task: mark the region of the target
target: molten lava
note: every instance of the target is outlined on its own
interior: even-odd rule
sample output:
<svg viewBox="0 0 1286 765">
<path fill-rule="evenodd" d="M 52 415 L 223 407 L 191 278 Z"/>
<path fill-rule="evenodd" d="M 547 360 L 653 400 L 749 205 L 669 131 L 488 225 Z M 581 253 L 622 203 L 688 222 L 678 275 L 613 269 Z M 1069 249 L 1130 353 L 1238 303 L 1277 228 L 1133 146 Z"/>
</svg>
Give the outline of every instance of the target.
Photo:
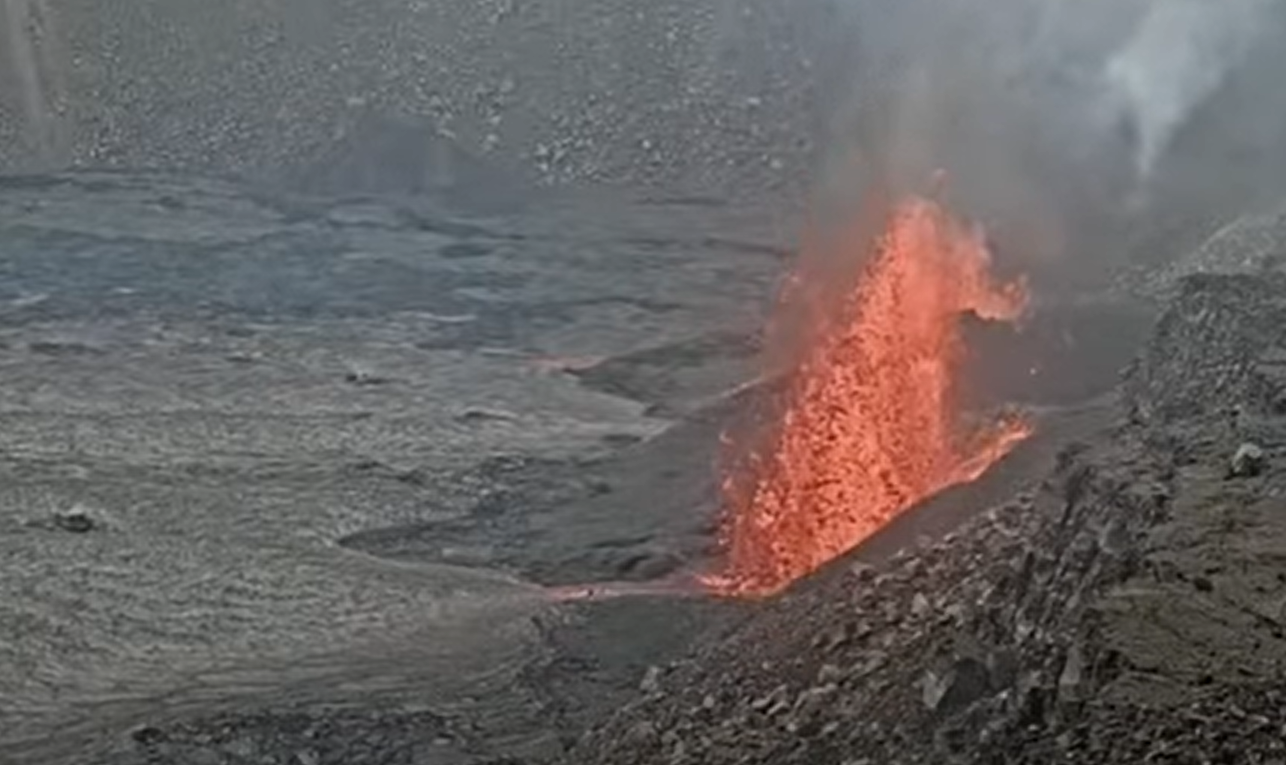
<svg viewBox="0 0 1286 765">
<path fill-rule="evenodd" d="M 1030 426 L 1017 417 L 974 427 L 965 425 L 954 393 L 965 350 L 959 319 L 967 311 L 989 320 L 1014 320 L 1027 306 L 1023 283 L 999 283 L 990 276 L 990 256 L 980 232 L 957 221 L 937 203 L 915 198 L 893 209 L 855 285 L 835 301 L 821 300 L 805 278 L 797 278 L 783 298 L 785 311 L 808 309 L 804 355 L 794 373 L 780 418 L 759 449 L 743 447 L 724 483 L 726 570 L 706 583 L 729 595 L 771 595 L 863 541 L 911 505 L 951 485 L 973 480 L 1030 433 Z M 868 250 L 861 242 L 858 258 Z"/>
</svg>

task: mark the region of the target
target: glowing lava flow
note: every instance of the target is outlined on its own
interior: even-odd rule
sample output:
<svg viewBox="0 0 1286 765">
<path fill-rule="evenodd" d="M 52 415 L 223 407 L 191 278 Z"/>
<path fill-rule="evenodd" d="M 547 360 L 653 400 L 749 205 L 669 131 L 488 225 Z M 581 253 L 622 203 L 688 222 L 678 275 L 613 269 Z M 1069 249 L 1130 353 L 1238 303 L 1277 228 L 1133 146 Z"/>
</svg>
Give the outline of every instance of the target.
<svg viewBox="0 0 1286 765">
<path fill-rule="evenodd" d="M 835 302 L 818 301 L 831 310 L 810 316 L 804 356 L 792 381 L 780 419 L 761 450 L 744 450 L 724 484 L 726 570 L 705 583 L 726 594 L 766 596 L 856 546 L 914 503 L 952 484 L 973 480 L 1030 433 L 1030 426 L 1017 418 L 974 428 L 963 426 L 954 393 L 965 349 L 958 321 L 968 311 L 988 320 L 1013 320 L 1026 308 L 1026 292 L 1023 283 L 998 284 L 989 274 L 990 257 L 980 232 L 960 223 L 935 202 L 913 198 L 894 209 L 855 287 Z M 808 280 L 797 280 L 794 291 L 784 301 L 799 300 Z"/>
</svg>

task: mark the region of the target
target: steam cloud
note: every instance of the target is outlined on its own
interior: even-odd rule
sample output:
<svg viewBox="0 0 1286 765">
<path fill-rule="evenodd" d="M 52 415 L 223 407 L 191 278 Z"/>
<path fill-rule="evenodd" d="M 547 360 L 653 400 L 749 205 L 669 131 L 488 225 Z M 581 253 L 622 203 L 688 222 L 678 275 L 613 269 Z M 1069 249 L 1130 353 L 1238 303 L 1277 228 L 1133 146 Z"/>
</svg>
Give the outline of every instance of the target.
<svg viewBox="0 0 1286 765">
<path fill-rule="evenodd" d="M 965 0 L 832 0 L 850 15 L 859 54 L 850 75 L 848 95 L 831 124 L 831 155 L 821 158 L 823 182 L 829 173 L 852 174 L 842 161 L 858 154 L 866 177 L 860 190 L 914 187 L 936 166 L 947 170 L 951 205 L 997 232 L 998 247 L 1023 260 L 1021 267 L 1031 272 L 1049 266 L 1049 286 L 1091 285 L 1141 250 L 1163 257 L 1200 241 L 1203 226 L 1286 196 L 1286 93 L 1278 84 L 1286 57 L 1286 3 L 1274 0 Z"/>
<path fill-rule="evenodd" d="M 1234 67 L 1243 63 L 1267 22 L 1273 0 L 1153 0 L 1141 24 L 1126 46 L 1109 60 L 1105 73 L 1112 97 L 1126 112 L 1137 135 L 1137 172 L 1146 181 L 1174 135 L 1197 107 L 1217 90 Z"/>
</svg>

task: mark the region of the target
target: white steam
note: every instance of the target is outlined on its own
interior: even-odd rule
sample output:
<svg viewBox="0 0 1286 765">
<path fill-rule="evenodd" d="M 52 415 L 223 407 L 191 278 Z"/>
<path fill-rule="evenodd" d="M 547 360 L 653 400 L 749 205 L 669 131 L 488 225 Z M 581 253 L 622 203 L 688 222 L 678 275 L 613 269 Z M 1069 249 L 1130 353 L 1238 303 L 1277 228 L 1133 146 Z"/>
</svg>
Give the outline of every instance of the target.
<svg viewBox="0 0 1286 765">
<path fill-rule="evenodd" d="M 1205 99 L 1212 96 L 1232 70 L 1246 59 L 1265 25 L 1274 0 L 1154 0 L 1130 40 L 1107 62 L 1105 73 L 1112 99 L 1112 110 L 1131 121 L 1137 143 L 1137 171 L 1145 181 L 1177 132 Z"/>
</svg>

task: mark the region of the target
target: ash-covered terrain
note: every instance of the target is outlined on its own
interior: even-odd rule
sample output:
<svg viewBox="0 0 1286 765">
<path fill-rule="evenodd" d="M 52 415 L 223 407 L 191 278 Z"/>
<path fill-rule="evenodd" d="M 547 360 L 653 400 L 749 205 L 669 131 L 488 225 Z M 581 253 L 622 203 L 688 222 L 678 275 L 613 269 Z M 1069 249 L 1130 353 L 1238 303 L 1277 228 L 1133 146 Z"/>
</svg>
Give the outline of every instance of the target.
<svg viewBox="0 0 1286 765">
<path fill-rule="evenodd" d="M 449 210 L 429 196 L 326 198 L 263 194 L 242 187 L 159 174 L 99 173 L 6 177 L 0 197 L 0 267 L 3 271 L 3 484 L 0 673 L 5 757 L 17 763 L 361 762 L 556 762 L 706 631 L 742 622 L 757 606 L 709 598 L 691 581 L 716 555 L 719 434 L 755 394 L 764 313 L 791 252 L 776 215 L 747 208 L 568 193 L 535 199 L 508 213 Z M 1084 311 L 1068 303 L 1028 325 L 1029 346 L 979 328 L 976 376 L 1005 399 L 1047 408 L 1044 433 L 983 481 L 960 490 L 867 546 L 883 557 L 922 535 L 937 535 L 1018 487 L 1053 458 L 1057 445 L 1102 419 L 1094 397 L 1109 389 L 1133 344 L 1104 340 L 1103 323 L 1138 334 L 1148 310 Z M 1051 385 L 1030 374 L 1033 361 L 1049 372 Z"/>
<path fill-rule="evenodd" d="M 92 174 L 5 178 L 0 193 L 0 267 L 3 271 L 3 467 L 0 674 L 5 762 L 94 762 L 99 734 L 141 756 L 191 762 L 182 746 L 165 756 L 171 734 L 127 733 L 168 716 L 270 705 L 275 710 L 231 728 L 263 729 L 284 704 L 331 701 L 372 707 L 314 742 L 321 761 L 360 761 L 328 745 L 326 735 L 357 737 L 365 715 L 384 707 L 430 709 L 390 712 L 376 727 L 411 737 L 396 746 L 411 752 L 423 743 L 438 762 L 499 748 L 508 734 L 538 749 L 550 726 L 529 724 L 540 702 L 520 679 L 536 670 L 553 597 L 537 583 L 653 578 L 680 571 L 708 540 L 710 520 L 697 511 L 709 476 L 673 478 L 664 491 L 672 505 L 622 519 L 620 509 L 661 492 L 604 459 L 622 450 L 664 443 L 673 414 L 718 396 L 747 376 L 742 337 L 753 329 L 784 252 L 760 218 L 717 228 L 718 208 L 549 199 L 530 217 L 484 218 L 442 213 L 427 202 L 264 200 L 230 186 L 153 175 Z M 648 363 L 673 366 L 664 387 L 649 384 Z M 208 746 L 233 758 L 241 740 L 229 734 Z"/>
<path fill-rule="evenodd" d="M 0 6 L 0 167 L 23 169 L 58 167 L 150 167 L 310 182 L 352 142 L 372 140 L 435 143 L 421 162 L 496 162 L 524 168 L 541 183 L 588 181 L 656 185 L 676 193 L 767 192 L 800 187 L 798 171 L 811 160 L 829 107 L 819 86 L 838 63 L 826 43 L 846 37 L 850 23 L 831 0 L 813 3 L 804 14 L 775 2 L 549 3 L 508 0 L 463 3 L 344 0 L 239 3 L 217 7 L 189 0 L 110 2 L 8 0 Z M 388 176 L 377 182 L 390 188 L 400 181 Z"/>
<path fill-rule="evenodd" d="M 1286 434 L 1286 276 L 1282 276 L 1282 10 L 1266 1 L 996 0 L 985 7 L 924 0 L 604 2 L 321 0 L 0 0 L 0 764 L 33 765 L 494 765 L 1034 763 L 1285 763 L 1286 545 L 1281 464 Z M 979 479 L 932 496 L 839 560 L 768 601 L 716 599 L 695 578 L 718 565 L 725 433 L 772 409 L 781 378 L 762 346 L 773 299 L 813 235 L 871 212 L 871 191 L 901 193 L 945 176 L 943 204 L 984 226 L 1003 276 L 1030 276 L 1032 312 L 1014 327 L 964 319 L 969 358 L 960 388 L 968 415 L 1026 407 L 1035 433 Z M 845 271 L 865 253 L 858 243 L 809 263 Z"/>
</svg>

